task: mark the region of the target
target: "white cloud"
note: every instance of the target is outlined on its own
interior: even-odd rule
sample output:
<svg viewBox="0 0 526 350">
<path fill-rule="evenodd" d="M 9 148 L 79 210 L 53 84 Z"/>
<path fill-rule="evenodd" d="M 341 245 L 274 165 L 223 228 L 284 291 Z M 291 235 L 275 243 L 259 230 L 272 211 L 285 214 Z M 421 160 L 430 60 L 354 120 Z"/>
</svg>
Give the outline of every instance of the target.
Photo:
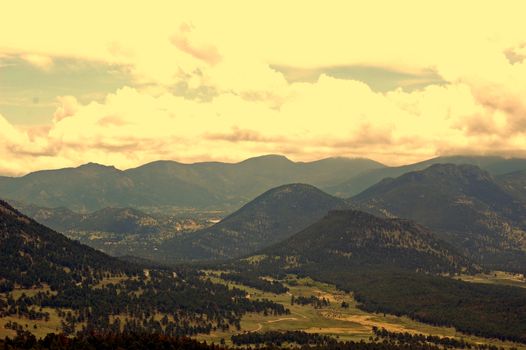
<svg viewBox="0 0 526 350">
<path fill-rule="evenodd" d="M 519 156 L 526 147 L 525 131 L 526 61 L 522 59 L 526 29 L 522 16 L 526 5 L 520 1 L 498 4 L 447 1 L 434 8 L 420 1 L 380 2 L 357 5 L 337 0 L 320 6 L 302 2 L 265 2 L 258 5 L 241 2 L 206 3 L 206 12 L 202 3 L 173 7 L 167 3 L 144 6 L 122 2 L 90 2 L 82 5 L 59 1 L 33 4 L 33 10 L 13 2 L 6 10 L 5 21 L 0 22 L 0 33 L 12 33 L 0 39 L 0 56 L 16 55 L 41 68 L 49 69 L 62 57 L 116 64 L 133 73 L 135 85 L 118 90 L 104 101 L 80 104 L 74 96 L 61 97 L 51 126 L 44 130 L 21 129 L 0 119 L 2 131 L 0 171 L 16 173 L 52 166 L 72 165 L 94 161 L 126 167 L 161 158 L 189 161 L 208 159 L 236 160 L 263 153 L 285 153 L 296 159 L 311 159 L 332 155 L 365 156 L 392 164 L 416 161 L 442 153 L 496 153 Z M 435 71 L 448 83 L 410 92 L 399 89 L 383 93 L 374 92 L 363 82 L 333 78 L 323 75 L 315 83 L 288 83 L 282 74 L 272 69 L 273 64 L 311 71 L 321 67 L 361 65 L 381 67 L 414 74 Z M 182 86 L 187 98 L 172 92 Z"/>
</svg>

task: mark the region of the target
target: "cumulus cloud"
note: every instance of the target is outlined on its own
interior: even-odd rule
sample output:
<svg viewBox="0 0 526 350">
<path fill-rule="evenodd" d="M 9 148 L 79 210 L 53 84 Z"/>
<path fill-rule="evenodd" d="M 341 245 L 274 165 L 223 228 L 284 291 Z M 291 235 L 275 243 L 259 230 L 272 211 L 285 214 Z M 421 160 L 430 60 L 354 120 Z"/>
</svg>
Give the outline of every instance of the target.
<svg viewBox="0 0 526 350">
<path fill-rule="evenodd" d="M 74 115 L 78 108 L 79 107 L 77 99 L 73 96 L 60 96 L 56 98 L 59 105 L 53 115 L 53 121 L 56 123 L 63 119 Z"/>
<path fill-rule="evenodd" d="M 0 162 L 4 172 L 13 173 L 31 170 L 43 165 L 76 165 L 91 160 L 127 168 L 158 159 L 176 159 L 181 161 L 218 160 L 234 161 L 264 153 L 284 153 L 297 160 L 309 160 L 329 156 L 368 156 L 378 160 L 393 164 L 419 160 L 442 153 L 486 153 L 521 154 L 520 150 L 526 141 L 526 135 L 519 133 L 513 136 L 487 133 L 486 129 L 493 127 L 493 119 L 477 133 L 473 126 L 478 123 L 475 116 L 493 114 L 492 110 L 477 100 L 468 85 L 460 83 L 443 86 L 431 86 L 419 91 L 405 92 L 401 89 L 387 93 L 374 92 L 361 82 L 337 79 L 322 75 L 316 83 L 291 83 L 279 110 L 263 102 L 246 101 L 243 97 L 230 93 L 221 94 L 206 102 L 188 99 L 167 93 L 154 97 L 128 86 L 111 94 L 101 103 L 75 104 L 75 109 L 70 109 L 71 99 L 60 99 L 57 115 L 69 115 L 64 118 L 55 118 L 53 125 L 45 131 L 35 132 L 30 138 L 30 129 L 21 130 L 2 119 L 3 152 L 7 154 Z M 502 128 L 508 129 L 513 120 L 502 118 Z M 33 164 L 31 159 L 40 159 Z"/>
</svg>

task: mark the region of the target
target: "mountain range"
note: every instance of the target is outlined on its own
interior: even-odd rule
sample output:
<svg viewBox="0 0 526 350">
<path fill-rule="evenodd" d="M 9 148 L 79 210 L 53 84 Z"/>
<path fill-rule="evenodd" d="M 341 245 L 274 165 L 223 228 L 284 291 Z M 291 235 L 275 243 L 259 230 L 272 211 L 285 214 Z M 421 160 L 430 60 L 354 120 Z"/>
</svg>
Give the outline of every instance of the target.
<svg viewBox="0 0 526 350">
<path fill-rule="evenodd" d="M 334 186 L 325 187 L 325 190 L 329 193 L 343 197 L 348 197 L 356 195 L 385 178 L 397 177 L 406 173 L 416 171 L 423 170 L 435 164 L 455 164 L 457 165 L 468 164 L 477 166 L 494 176 L 499 176 L 505 174 L 526 170 L 526 159 L 518 158 L 507 158 L 496 156 L 443 156 L 412 164 L 394 167 L 384 167 L 367 170 L 361 173 L 349 177 L 348 180 Z"/>
<path fill-rule="evenodd" d="M 342 182 L 362 172 L 384 166 L 377 162 L 365 159 L 331 158 L 312 162 L 294 162 L 282 156 L 269 155 L 250 159 L 235 164 L 215 162 L 184 164 L 173 161 L 157 161 L 135 168 L 123 171 L 119 170 L 114 167 L 90 163 L 74 168 L 39 171 L 20 177 L 0 177 L 0 197 L 42 207 L 65 207 L 76 212 L 90 212 L 110 207 L 156 208 L 166 206 L 204 209 L 209 208 L 217 209 L 224 208 L 230 211 L 238 208 L 258 195 L 271 188 L 290 183 L 307 183 L 321 188 L 325 188 Z"/>
</svg>

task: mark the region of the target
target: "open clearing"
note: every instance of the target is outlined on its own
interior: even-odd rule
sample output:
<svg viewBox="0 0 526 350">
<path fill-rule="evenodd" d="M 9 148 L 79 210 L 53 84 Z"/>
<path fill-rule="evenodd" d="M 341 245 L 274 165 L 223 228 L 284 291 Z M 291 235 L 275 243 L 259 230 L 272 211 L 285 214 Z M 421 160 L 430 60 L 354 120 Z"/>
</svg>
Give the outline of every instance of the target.
<svg viewBox="0 0 526 350">
<path fill-rule="evenodd" d="M 524 276 L 519 274 L 514 274 L 500 271 L 496 271 L 489 274 L 465 275 L 461 275 L 456 278 L 466 282 L 505 285 L 517 287 L 526 288 L 526 280 Z"/>
</svg>

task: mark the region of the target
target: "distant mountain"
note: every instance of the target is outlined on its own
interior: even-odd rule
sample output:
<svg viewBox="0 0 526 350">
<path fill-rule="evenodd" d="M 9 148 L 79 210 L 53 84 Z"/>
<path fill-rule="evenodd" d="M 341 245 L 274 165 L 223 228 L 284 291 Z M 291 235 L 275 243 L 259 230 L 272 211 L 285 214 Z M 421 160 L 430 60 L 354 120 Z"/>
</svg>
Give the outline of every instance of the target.
<svg viewBox="0 0 526 350">
<path fill-rule="evenodd" d="M 264 193 L 212 227 L 186 235 L 181 238 L 177 237 L 165 243 L 162 250 L 165 255 L 178 260 L 192 260 L 221 259 L 242 256 L 283 240 L 321 218 L 331 209 L 340 208 L 346 205 L 344 201 L 325 193 L 311 185 L 299 184 L 279 186 Z"/>
<path fill-rule="evenodd" d="M 396 268 L 411 271 L 423 271 L 439 273 L 446 272 L 473 271 L 477 268 L 445 242 L 441 241 L 429 230 L 411 221 L 399 219 L 384 219 L 364 212 L 353 210 L 332 210 L 320 220 L 286 240 L 263 250 L 259 254 L 271 262 L 282 260 L 284 266 L 306 270 L 319 269 L 324 270 L 332 266 L 338 269 L 365 271 L 372 269 L 388 270 Z"/>
<path fill-rule="evenodd" d="M 396 177 L 409 172 L 423 170 L 434 164 L 468 164 L 475 165 L 495 176 L 521 170 L 526 170 L 526 159 L 514 158 L 507 158 L 495 156 L 447 156 L 435 158 L 421 162 L 397 167 L 385 167 L 373 169 L 351 176 L 345 181 L 337 185 L 326 187 L 325 190 L 329 193 L 343 197 L 347 197 L 355 195 L 365 190 L 385 178 L 392 177 Z"/>
<path fill-rule="evenodd" d="M 79 222 L 78 229 L 89 231 L 100 231 L 120 233 L 142 234 L 146 234 L 159 232 L 160 228 L 160 224 L 156 218 L 141 211 L 133 208 L 105 208 L 85 216 L 83 220 Z"/>
<path fill-rule="evenodd" d="M 0 195 L 6 198 L 43 207 L 63 207 L 79 212 L 90 212 L 107 207 L 133 207 L 137 208 L 171 206 L 176 207 L 236 209 L 257 195 L 271 188 L 290 183 L 306 183 L 323 188 L 338 184 L 365 171 L 384 167 L 381 163 L 366 159 L 331 158 L 312 162 L 293 162 L 282 156 L 269 155 L 250 159 L 235 164 L 214 162 L 184 164 L 173 161 L 158 161 L 124 171 L 115 168 L 91 163 L 78 167 L 34 172 L 22 177 L 14 178 L 0 177 Z"/>
<path fill-rule="evenodd" d="M 424 170 L 407 173 L 397 178 L 387 178 L 351 199 L 354 205 L 361 209 L 388 217 L 398 217 L 410 219 L 430 228 L 442 238 L 454 246 L 459 247 L 477 261 L 491 268 L 502 268 L 522 271 L 526 271 L 526 205 L 499 185 L 489 173 L 473 165 L 437 164 Z"/>
<path fill-rule="evenodd" d="M 54 230 L 64 233 L 68 231 L 97 231 L 124 234 L 146 234 L 159 232 L 161 228 L 159 221 L 154 217 L 139 210 L 132 208 L 105 208 L 92 213 L 84 214 L 77 213 L 63 207 L 55 208 L 46 208 L 33 205 L 25 205 L 19 202 L 13 202 L 13 206 L 30 217 Z"/>
<path fill-rule="evenodd" d="M 100 274 L 107 272 L 129 272 L 133 269 L 125 263 L 110 257 L 93 249 L 71 240 L 60 234 L 40 224 L 19 212 L 4 201 L 0 201 L 0 289 L 8 290 L 15 285 L 30 287 L 43 283 L 47 283 L 56 287 L 65 283 L 80 282 L 91 275 Z"/>
</svg>

